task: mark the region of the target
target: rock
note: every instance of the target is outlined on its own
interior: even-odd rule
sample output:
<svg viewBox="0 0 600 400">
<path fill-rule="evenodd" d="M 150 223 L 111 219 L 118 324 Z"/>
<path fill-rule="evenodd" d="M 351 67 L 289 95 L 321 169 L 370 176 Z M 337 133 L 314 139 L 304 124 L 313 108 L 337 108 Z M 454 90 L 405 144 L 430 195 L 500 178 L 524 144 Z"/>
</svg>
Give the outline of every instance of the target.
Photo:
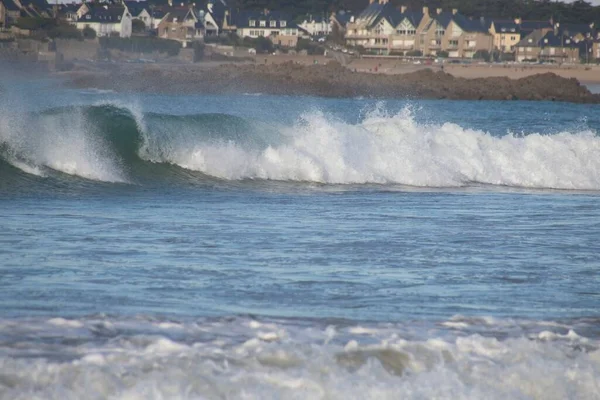
<svg viewBox="0 0 600 400">
<path fill-rule="evenodd" d="M 257 92 L 275 94 L 310 95 L 329 97 L 352 97 L 356 96 L 415 99 L 419 98 L 434 99 L 438 98 L 473 100 L 531 100 L 564 101 L 582 103 L 600 103 L 600 95 L 591 93 L 575 79 L 564 78 L 552 73 L 539 74 L 515 80 L 504 77 L 496 77 L 472 79 L 457 78 L 443 71 L 434 72 L 430 68 L 402 75 L 393 75 L 353 72 L 334 60 L 322 65 L 304 66 L 291 62 L 267 65 L 243 64 L 226 64 L 210 68 L 197 65 L 172 65 L 121 66 L 110 72 L 110 79 L 104 71 L 71 74 L 71 83 L 78 87 L 93 87 L 123 91 L 185 93 L 234 93 Z"/>
</svg>

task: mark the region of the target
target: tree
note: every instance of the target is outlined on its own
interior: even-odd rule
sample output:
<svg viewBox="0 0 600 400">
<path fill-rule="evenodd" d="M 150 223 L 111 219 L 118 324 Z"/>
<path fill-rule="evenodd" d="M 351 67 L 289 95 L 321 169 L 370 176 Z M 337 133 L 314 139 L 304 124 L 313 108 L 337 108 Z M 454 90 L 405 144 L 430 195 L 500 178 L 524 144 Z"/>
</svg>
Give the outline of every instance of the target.
<svg viewBox="0 0 600 400">
<path fill-rule="evenodd" d="M 270 39 L 261 36 L 257 38 L 256 38 L 254 42 L 254 47 L 258 53 L 264 54 L 265 53 L 271 53 L 273 50 L 273 44 Z"/>
<path fill-rule="evenodd" d="M 132 32 L 135 33 L 142 33 L 146 31 L 146 27 L 145 23 L 141 20 L 137 19 L 133 19 L 132 22 Z"/>
<path fill-rule="evenodd" d="M 88 26 L 86 26 L 83 30 L 82 32 L 84 40 L 85 39 L 95 39 L 96 37 L 96 31 L 92 28 Z"/>
<path fill-rule="evenodd" d="M 47 30 L 52 28 L 56 26 L 56 21 L 52 19 L 48 18 L 34 17 L 21 17 L 16 21 L 16 26 L 21 29 L 28 30 Z"/>
</svg>

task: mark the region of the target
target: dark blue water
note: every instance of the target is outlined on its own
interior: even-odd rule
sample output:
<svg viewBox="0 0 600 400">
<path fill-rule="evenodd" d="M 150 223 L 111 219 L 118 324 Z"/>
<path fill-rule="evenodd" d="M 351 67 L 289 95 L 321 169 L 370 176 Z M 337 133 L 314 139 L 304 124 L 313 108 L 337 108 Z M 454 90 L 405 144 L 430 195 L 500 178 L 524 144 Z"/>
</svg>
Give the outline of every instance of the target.
<svg viewBox="0 0 600 400">
<path fill-rule="evenodd" d="M 598 398 L 600 369 L 600 255 L 600 110 L 599 106 L 524 102 L 388 101 L 261 96 L 199 96 L 131 95 L 57 89 L 52 82 L 37 83 L 3 94 L 0 121 L 0 398 L 466 398 Z"/>
</svg>

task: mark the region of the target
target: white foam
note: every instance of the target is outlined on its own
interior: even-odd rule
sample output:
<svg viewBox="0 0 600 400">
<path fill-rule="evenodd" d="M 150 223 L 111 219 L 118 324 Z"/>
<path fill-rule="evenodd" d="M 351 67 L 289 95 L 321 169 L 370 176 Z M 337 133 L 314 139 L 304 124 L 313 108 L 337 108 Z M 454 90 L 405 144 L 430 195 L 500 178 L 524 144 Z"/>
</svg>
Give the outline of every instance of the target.
<svg viewBox="0 0 600 400">
<path fill-rule="evenodd" d="M 521 334 L 503 339 L 461 333 L 455 336 L 450 329 L 444 336 L 438 336 L 437 323 L 425 328 L 418 337 L 408 338 L 407 332 L 414 336 L 414 324 L 366 324 L 346 326 L 318 326 L 305 321 L 297 325 L 292 321 L 260 321 L 258 327 L 273 326 L 276 332 L 286 332 L 285 340 L 263 341 L 249 319 L 178 323 L 177 339 L 154 335 L 164 322 L 141 318 L 114 320 L 52 318 L 39 321 L 32 319 L 0 322 L 0 337 L 20 331 L 29 333 L 25 336 L 19 336 L 13 347 L 5 339 L 0 349 L 0 399 L 63 398 L 161 399 L 168 398 L 240 398 L 253 399 L 276 398 L 304 399 L 323 398 L 336 399 L 359 398 L 394 399 L 400 398 L 531 399 L 598 398 L 600 369 L 600 341 L 596 338 L 585 338 L 588 351 L 574 347 L 572 341 L 582 341 L 583 336 L 570 332 L 558 335 L 561 340 L 533 340 Z M 55 359 L 44 356 L 47 343 L 33 339 L 34 334 L 46 335 L 43 326 L 53 325 L 51 337 L 77 338 L 59 342 L 61 356 Z M 543 323 L 496 320 L 495 329 L 519 332 L 531 326 L 544 327 Z M 105 321 L 120 332 L 117 336 L 103 340 L 90 329 Z M 333 331 L 345 340 L 326 343 Z M 74 335 L 73 326 L 81 327 Z"/>
<path fill-rule="evenodd" d="M 338 184 L 370 183 L 411 185 L 425 187 L 458 187 L 474 183 L 534 188 L 579 189 L 600 189 L 600 138 L 592 131 L 548 135 L 537 133 L 521 136 L 509 134 L 499 137 L 450 123 L 440 125 L 416 123 L 410 107 L 395 115 L 388 116 L 380 112 L 369 113 L 359 124 L 349 124 L 319 112 L 306 113 L 292 128 L 283 128 L 281 133 L 285 139 L 262 150 L 253 150 L 231 141 L 216 143 L 169 143 L 150 150 L 149 159 L 174 163 L 186 168 L 228 180 L 253 179 L 304 181 Z"/>
<path fill-rule="evenodd" d="M 16 162 L 9 160 L 15 166 L 28 173 L 44 177 L 41 167 L 47 167 L 68 174 L 82 177 L 87 179 L 110 182 L 126 182 L 125 178 L 117 163 L 93 125 L 89 123 L 81 111 L 75 111 L 67 113 L 31 115 L 10 108 L 0 110 L 0 143 L 7 145 L 15 157 Z M 27 163 L 18 160 L 25 159 Z"/>
<path fill-rule="evenodd" d="M 79 321 L 75 320 L 68 320 L 63 318 L 57 317 L 59 318 L 53 318 L 48 320 L 47 323 L 56 326 L 61 326 L 73 328 L 82 328 L 83 324 Z"/>
</svg>

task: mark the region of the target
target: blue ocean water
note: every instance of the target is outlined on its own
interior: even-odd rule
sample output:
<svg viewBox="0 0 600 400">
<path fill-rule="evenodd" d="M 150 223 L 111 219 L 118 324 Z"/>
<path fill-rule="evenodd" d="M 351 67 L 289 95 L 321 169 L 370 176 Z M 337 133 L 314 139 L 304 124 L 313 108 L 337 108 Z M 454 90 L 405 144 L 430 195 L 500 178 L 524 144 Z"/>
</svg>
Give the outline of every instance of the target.
<svg viewBox="0 0 600 400">
<path fill-rule="evenodd" d="M 249 94 L 242 96 L 122 94 L 92 90 L 59 89 L 54 81 L 6 82 L 0 110 L 0 399 L 62 398 L 311 398 L 449 398 L 600 399 L 600 256 L 600 107 L 595 105 L 536 102 L 492 102 L 337 99 Z"/>
</svg>

